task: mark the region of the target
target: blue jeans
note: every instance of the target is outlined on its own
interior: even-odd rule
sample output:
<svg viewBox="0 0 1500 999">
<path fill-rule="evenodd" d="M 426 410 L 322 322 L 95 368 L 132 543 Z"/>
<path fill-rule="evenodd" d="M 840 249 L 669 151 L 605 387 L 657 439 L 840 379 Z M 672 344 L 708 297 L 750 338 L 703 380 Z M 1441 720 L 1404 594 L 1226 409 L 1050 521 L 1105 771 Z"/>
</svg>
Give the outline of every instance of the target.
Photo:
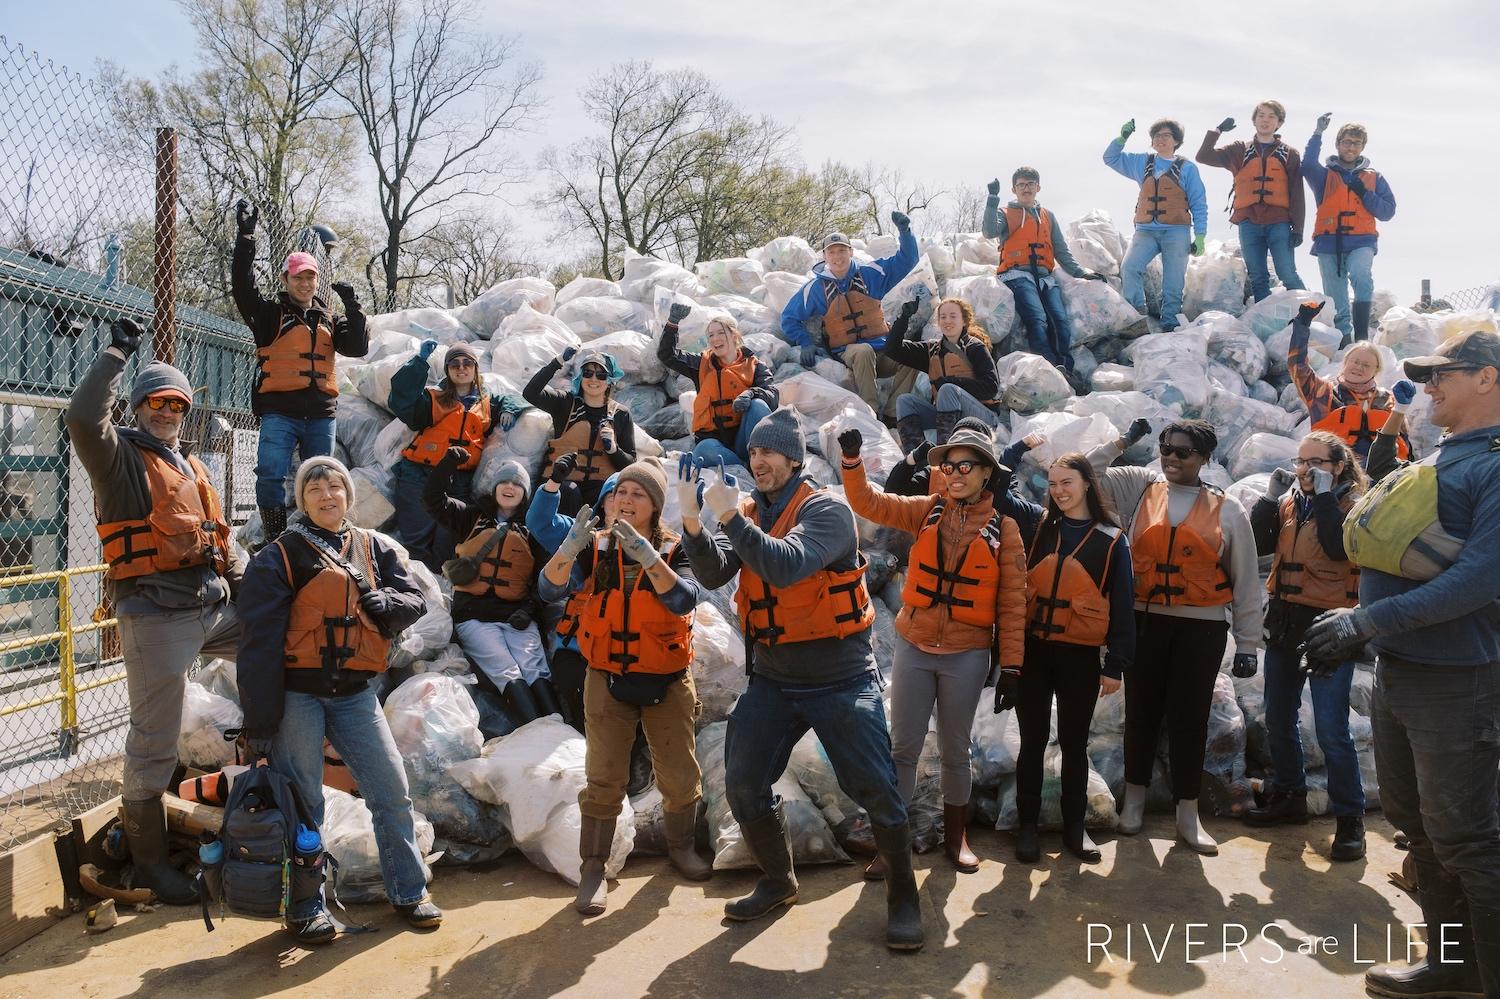
<svg viewBox="0 0 1500 999">
<path fill-rule="evenodd" d="M 943 412 L 956 412 L 960 417 L 976 417 L 982 419 L 991 427 L 998 426 L 999 416 L 994 410 L 984 405 L 966 390 L 956 384 L 948 383 L 939 387 L 936 402 L 929 401 L 925 396 L 914 393 L 906 393 L 898 398 L 896 410 L 898 419 L 917 418 L 923 430 L 936 429 L 938 413 Z"/>
<path fill-rule="evenodd" d="M 763 400 L 754 399 L 742 415 L 732 450 L 715 438 L 707 438 L 696 443 L 691 454 L 705 465 L 718 463 L 721 457 L 726 464 L 735 464 L 748 467 L 748 439 L 756 424 L 770 414 L 770 409 Z"/>
<path fill-rule="evenodd" d="M 256 502 L 259 507 L 269 508 L 294 506 L 286 498 L 286 481 L 292 471 L 292 453 L 296 450 L 301 461 L 313 456 L 324 456 L 333 454 L 335 438 L 335 421 L 333 417 L 300 419 L 274 413 L 261 415 L 256 468 Z"/>
<path fill-rule="evenodd" d="M 1294 650 L 1273 643 L 1267 646 L 1265 656 L 1265 718 L 1274 771 L 1274 788 L 1289 793 L 1306 793 L 1304 759 L 1298 728 L 1298 716 L 1304 679 L 1310 687 L 1317 741 L 1325 756 L 1330 807 L 1335 816 L 1363 816 L 1365 804 L 1358 758 L 1349 727 L 1349 699 L 1355 663 L 1345 662 L 1327 678 L 1306 678 L 1300 669 L 1300 658 Z"/>
<path fill-rule="evenodd" d="M 424 506 L 422 497 L 432 468 L 404 458 L 395 467 L 394 481 L 396 534 L 412 558 L 421 562 L 435 573 L 440 572 L 442 563 L 453 556 L 456 539 L 447 528 L 437 523 Z M 470 501 L 474 471 L 457 471 L 450 478 L 448 494 L 465 502 Z"/>
<path fill-rule="evenodd" d="M 1066 371 L 1072 371 L 1073 361 L 1070 352 L 1073 333 L 1069 313 L 1060 288 L 1055 280 L 1044 282 L 1040 294 L 1036 282 L 1029 276 L 1006 281 L 1006 286 L 1012 291 L 1016 308 L 1025 326 L 1031 350 Z"/>
<path fill-rule="evenodd" d="M 1242 254 L 1251 283 L 1254 300 L 1258 302 L 1270 295 L 1270 277 L 1267 262 L 1268 252 L 1280 282 L 1288 289 L 1304 289 L 1305 285 L 1296 272 L 1294 250 L 1291 244 L 1291 230 L 1289 222 L 1262 225 L 1247 221 L 1237 223 Z"/>
<path fill-rule="evenodd" d="M 741 827 L 765 816 L 776 808 L 771 787 L 783 774 L 794 746 L 810 728 L 818 735 L 842 790 L 867 812 L 873 825 L 883 827 L 903 826 L 907 821 L 906 806 L 898 790 L 888 729 L 877 678 L 871 672 L 814 693 L 789 692 L 766 678 L 754 675 L 729 716 L 725 742 L 726 792 L 732 813 Z"/>
<path fill-rule="evenodd" d="M 1343 333 L 1352 334 L 1353 328 L 1351 316 L 1349 286 L 1353 285 L 1353 302 L 1372 302 L 1374 293 L 1372 266 L 1376 251 L 1374 247 L 1362 247 L 1339 254 L 1333 253 L 1319 254 L 1316 259 L 1319 265 L 1324 293 L 1333 300 L 1336 308 L 1335 325 Z"/>
<path fill-rule="evenodd" d="M 377 698 L 373 683 L 359 693 L 341 697 L 322 697 L 287 691 L 281 724 L 270 752 L 270 767 L 293 781 L 321 830 L 324 817 L 323 777 L 325 736 L 346 763 L 372 816 L 386 893 L 393 905 L 414 904 L 426 897 L 426 873 L 415 835 L 413 811 L 404 767 Z M 288 917 L 295 922 L 310 918 L 324 907 L 321 897 L 301 904 Z"/>
<path fill-rule="evenodd" d="M 1125 298 L 1144 316 L 1147 310 L 1143 278 L 1148 265 L 1159 254 L 1162 258 L 1161 321 L 1163 330 L 1175 329 L 1178 325 L 1177 318 L 1181 312 L 1186 270 L 1192 242 L 1191 231 L 1188 226 L 1174 226 L 1169 229 L 1135 229 L 1132 242 L 1121 266 L 1122 291 Z"/>
</svg>

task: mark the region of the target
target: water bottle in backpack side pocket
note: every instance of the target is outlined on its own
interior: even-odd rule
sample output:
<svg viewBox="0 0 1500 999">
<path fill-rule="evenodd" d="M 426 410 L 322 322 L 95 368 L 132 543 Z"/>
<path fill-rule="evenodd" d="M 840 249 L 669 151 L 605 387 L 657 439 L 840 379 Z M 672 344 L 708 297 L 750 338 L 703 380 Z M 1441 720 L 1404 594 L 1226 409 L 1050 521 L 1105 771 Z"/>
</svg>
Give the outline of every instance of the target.
<svg viewBox="0 0 1500 999">
<path fill-rule="evenodd" d="M 290 887 L 294 907 L 299 903 L 312 899 L 320 894 L 323 882 L 324 856 L 321 837 L 318 831 L 299 823 L 295 840 L 295 850 L 292 860 L 291 883 Z"/>
</svg>

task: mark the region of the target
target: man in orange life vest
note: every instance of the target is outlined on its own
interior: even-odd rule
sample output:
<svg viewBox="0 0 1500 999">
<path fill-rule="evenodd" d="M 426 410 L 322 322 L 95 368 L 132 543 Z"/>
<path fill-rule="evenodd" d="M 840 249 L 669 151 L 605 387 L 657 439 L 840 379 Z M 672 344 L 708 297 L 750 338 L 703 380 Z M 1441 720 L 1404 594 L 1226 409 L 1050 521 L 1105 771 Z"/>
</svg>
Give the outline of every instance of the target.
<svg viewBox="0 0 1500 999">
<path fill-rule="evenodd" d="M 256 498 L 266 542 L 276 538 L 286 526 L 285 482 L 291 471 L 293 450 L 303 458 L 333 454 L 334 422 L 338 393 L 334 369 L 335 353 L 357 358 L 369 351 L 365 317 L 350 285 L 336 281 L 331 287 L 342 301 L 344 316 L 337 316 L 317 295 L 318 263 L 310 253 L 294 252 L 286 258 L 281 279 L 283 291 L 274 301 L 263 298 L 257 290 L 253 270 L 258 209 L 242 199 L 237 206 L 237 237 L 231 264 L 232 293 L 237 309 L 254 336 L 259 362 L 251 406 L 261 422 L 256 465 Z"/>
<path fill-rule="evenodd" d="M 114 427 L 110 413 L 127 364 L 140 345 L 143 330 L 128 318 L 112 324 L 110 342 L 75 389 L 65 417 L 72 446 L 93 486 L 109 596 L 118 620 L 130 702 L 130 728 L 126 740 L 122 794 L 126 831 L 139 885 L 150 887 L 161 902 L 186 905 L 197 900 L 195 884 L 169 864 L 162 799 L 177 763 L 177 744 L 187 672 L 201 654 L 234 659 L 240 628 L 232 601 L 243 573 L 231 550 L 229 526 L 204 466 L 189 453 L 179 437 L 193 394 L 185 374 L 164 362 L 141 365 L 128 397 L 136 427 Z"/>
</svg>

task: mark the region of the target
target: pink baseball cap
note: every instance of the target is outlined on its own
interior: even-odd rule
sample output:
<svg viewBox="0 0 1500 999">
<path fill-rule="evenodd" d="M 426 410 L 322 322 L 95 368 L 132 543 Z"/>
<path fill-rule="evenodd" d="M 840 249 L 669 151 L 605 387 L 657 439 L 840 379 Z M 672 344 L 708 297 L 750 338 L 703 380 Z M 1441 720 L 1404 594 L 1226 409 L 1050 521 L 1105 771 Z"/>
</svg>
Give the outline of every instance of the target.
<svg viewBox="0 0 1500 999">
<path fill-rule="evenodd" d="M 284 272 L 287 276 L 293 276 L 303 271 L 310 270 L 316 274 L 319 270 L 319 266 L 315 258 L 307 252 L 298 251 L 289 254 L 285 261 Z"/>
</svg>

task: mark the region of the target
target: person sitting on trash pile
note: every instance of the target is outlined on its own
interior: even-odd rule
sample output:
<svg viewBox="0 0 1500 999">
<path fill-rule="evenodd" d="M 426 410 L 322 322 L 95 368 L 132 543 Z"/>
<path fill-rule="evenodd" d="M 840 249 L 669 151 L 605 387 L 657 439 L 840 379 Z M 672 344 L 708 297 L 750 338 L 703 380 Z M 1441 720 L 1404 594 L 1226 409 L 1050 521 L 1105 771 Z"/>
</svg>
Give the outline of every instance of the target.
<svg viewBox="0 0 1500 999">
<path fill-rule="evenodd" d="M 127 317 L 111 324 L 110 341 L 75 388 L 64 417 L 69 440 L 90 481 L 95 501 L 108 602 L 116 616 L 127 681 L 130 725 L 126 740 L 121 793 L 125 832 L 135 870 L 135 887 L 150 888 L 159 902 L 183 906 L 198 900 L 196 885 L 169 863 L 166 820 L 162 800 L 175 770 L 187 674 L 201 655 L 233 659 L 240 632 L 236 601 L 243 569 L 231 544 L 230 527 L 206 469 L 180 437 L 194 394 L 186 375 L 173 366 L 155 360 L 140 367 L 128 394 L 135 427 L 115 427 L 111 414 L 127 363 L 140 347 L 143 329 Z"/>
<path fill-rule="evenodd" d="M 880 353 L 889 330 L 880 305 L 881 299 L 904 279 L 919 262 L 919 249 L 906 214 L 895 210 L 890 217 L 898 230 L 899 246 L 896 254 L 865 264 L 855 263 L 849 237 L 838 231 L 823 238 L 822 261 L 813 268 L 813 278 L 790 298 L 782 311 L 780 322 L 784 338 L 801 350 L 800 361 L 804 368 L 812 369 L 819 357 L 832 356 L 850 369 L 859 396 L 889 424 L 894 424 L 896 399 L 912 388 L 917 374 Z M 884 411 L 880 404 L 877 377 L 892 379 Z M 822 320 L 822 342 L 817 342 L 807 326 L 811 320 Z"/>
<path fill-rule="evenodd" d="M 615 522 L 605 531 L 590 507 L 581 508 L 566 538 L 544 568 L 540 582 L 541 597 L 552 602 L 575 593 L 573 629 L 588 669 L 585 691 L 586 788 L 580 793 L 580 881 L 574 908 L 583 915 L 602 915 L 608 902 L 605 869 L 630 776 L 631 750 L 639 726 L 644 728 L 663 801 L 670 863 L 685 877 L 698 882 L 710 878 L 712 867 L 697 854 L 694 843 L 702 774 L 695 753 L 695 720 L 699 708 L 691 672 L 694 610 L 704 596 L 677 537 L 661 526 L 668 479 L 658 458 L 643 458 L 621 471 L 611 497 Z"/>
<path fill-rule="evenodd" d="M 1025 553 L 1015 521 L 998 511 L 988 485 L 999 468 L 990 430 L 958 430 L 929 452 L 929 463 L 942 471 L 943 491 L 935 496 L 905 497 L 884 494 L 866 482 L 860 430 L 850 428 L 839 435 L 842 477 L 848 505 L 858 516 L 914 535 L 896 628 L 898 636 L 891 676 L 891 741 L 899 789 L 909 808 L 915 788 L 917 766 L 935 707 L 942 766 L 943 827 L 946 857 L 962 873 L 977 871 L 978 860 L 967 845 L 965 831 L 971 791 L 971 734 L 977 702 L 992 673 L 998 678 L 997 696 L 1009 707 L 1019 688 L 1024 646 L 1026 594 Z M 866 879 L 884 877 L 883 859 L 877 857 L 866 870 Z"/>
<path fill-rule="evenodd" d="M 254 485 L 266 543 L 285 529 L 287 517 L 285 482 L 292 470 L 293 450 L 302 458 L 333 454 L 338 393 L 334 354 L 362 358 L 370 349 L 365 317 L 351 285 L 339 281 L 330 285 L 341 301 L 344 315 L 336 315 L 317 294 L 319 265 L 311 254 L 296 251 L 287 256 L 281 272 L 282 293 L 274 300 L 263 299 L 255 285 L 254 268 L 258 209 L 243 199 L 237 204 L 237 233 L 230 269 L 232 298 L 255 341 L 258 367 L 250 406 L 260 422 Z"/>
<path fill-rule="evenodd" d="M 672 304 L 656 353 L 666 368 L 690 379 L 696 392 L 691 425 L 695 443 L 691 453 L 705 464 L 714 464 L 722 457 L 726 462 L 743 466 L 748 464 L 748 438 L 755 425 L 779 405 L 779 392 L 773 384 L 772 370 L 744 346 L 742 333 L 734 319 L 726 314 L 716 315 L 705 325 L 708 349 L 698 354 L 677 349 L 678 326 L 691 312 L 690 305 Z"/>
<path fill-rule="evenodd" d="M 976 322 L 972 306 L 960 298 L 948 298 L 939 303 L 934 315 L 942 337 L 930 342 L 921 341 L 922 327 L 910 328 L 921 301 L 906 301 L 886 340 L 882 354 L 911 369 L 928 374 L 930 387 L 926 396 L 911 391 L 897 398 L 897 431 L 903 451 L 910 452 L 924 442 L 926 430 L 936 429 L 936 444 L 945 445 L 960 418 L 970 417 L 986 421 L 991 429 L 999 423 L 998 380 L 988 338 Z"/>
<path fill-rule="evenodd" d="M 1292 324 L 1292 336 L 1288 347 L 1287 364 L 1293 385 L 1307 410 L 1313 429 L 1328 431 L 1348 445 L 1360 460 L 1364 460 L 1378 431 L 1389 418 L 1394 399 L 1391 392 L 1375 383 L 1382 366 L 1381 353 L 1367 341 L 1356 342 L 1346 350 L 1336 379 L 1326 379 L 1315 372 L 1309 363 L 1308 349 L 1312 321 L 1323 306 L 1317 301 L 1302 304 Z M 1399 438 L 1398 451 L 1401 458 L 1409 457 L 1411 443 L 1403 436 Z"/>
<path fill-rule="evenodd" d="M 531 485 L 528 471 L 516 460 L 504 460 L 494 472 L 495 482 L 489 494 L 473 500 L 461 499 L 450 486 L 455 471 L 470 461 L 469 449 L 456 445 L 449 448 L 433 470 L 424 490 L 423 505 L 432 519 L 463 540 L 441 569 L 453 587 L 452 617 L 458 642 L 488 682 L 495 686 L 510 717 L 519 724 L 563 710 L 551 682 L 543 642 L 536 621 L 536 577 L 549 554 L 531 534 L 525 524 Z"/>
<path fill-rule="evenodd" d="M 983 236 L 998 240 L 1000 261 L 996 272 L 1013 294 L 1016 310 L 1025 327 L 1031 351 L 1039 355 L 1071 377 L 1075 368 L 1071 348 L 1073 329 L 1066 302 L 1052 270 L 1058 265 L 1075 278 L 1104 281 L 1104 276 L 1080 266 L 1073 257 L 1056 216 L 1039 204 L 1040 173 L 1032 167 L 1022 166 L 1012 173 L 1012 193 L 1016 196 L 1003 208 L 999 205 L 1000 179 L 990 181 L 983 217 Z"/>
<path fill-rule="evenodd" d="M 683 545 L 703 586 L 717 589 L 739 576 L 736 599 L 751 680 L 729 716 L 725 742 L 726 796 L 746 846 L 763 875 L 749 896 L 726 903 L 725 915 L 733 921 L 755 920 L 796 902 L 798 894 L 790 836 L 783 809 L 771 789 L 784 772 L 794 745 L 810 728 L 816 732 L 842 789 L 869 814 L 875 843 L 887 869 L 887 946 L 901 951 L 921 948 L 923 933 L 905 801 L 897 783 L 871 636 L 875 613 L 865 579 L 867 562 L 860 550 L 852 509 L 835 492 L 819 488 L 805 475 L 806 445 L 796 409 L 784 405 L 760 423 L 750 439 L 750 470 L 757 488 L 744 498 L 735 479 L 721 474 L 707 486 L 695 464 L 679 465 L 677 491 L 683 517 Z M 702 530 L 699 510 L 707 508 L 721 526 L 715 535 Z"/>
<path fill-rule="evenodd" d="M 1124 153 L 1124 146 L 1136 128 L 1134 118 L 1125 123 L 1103 153 L 1104 164 L 1139 185 L 1132 240 L 1120 268 L 1122 294 L 1140 314 L 1146 315 L 1145 272 L 1151 261 L 1160 255 L 1162 265 L 1160 323 L 1163 333 L 1178 328 L 1189 256 L 1202 256 L 1208 223 L 1206 191 L 1196 165 L 1177 153 L 1184 139 L 1183 125 L 1172 119 L 1153 121 L 1148 132 L 1152 153 Z"/>
<path fill-rule="evenodd" d="M 942 472 L 927 463 L 928 455 L 935 445 L 924 437 L 923 441 L 915 448 L 907 452 L 902 461 L 898 462 L 888 474 L 883 488 L 886 493 L 903 496 L 922 496 L 940 493 L 942 489 Z M 999 457 L 999 466 L 1015 469 L 1025 453 L 1045 440 L 1044 434 L 1033 434 L 1007 446 Z M 954 425 L 954 432 L 967 429 L 989 434 L 993 440 L 994 431 L 984 419 L 963 416 Z"/>
<path fill-rule="evenodd" d="M 1326 609 L 1357 606 L 1359 595 L 1359 569 L 1348 561 L 1342 535 L 1345 516 L 1369 484 L 1349 446 L 1332 433 L 1314 430 L 1301 441 L 1292 469 L 1273 469 L 1265 494 L 1252 506 L 1250 517 L 1260 555 L 1274 555 L 1267 587 L 1270 596 L 1265 616 L 1265 723 L 1274 772 L 1264 803 L 1244 814 L 1247 825 L 1262 827 L 1307 822 L 1307 785 L 1298 719 L 1304 682 L 1310 687 L 1316 738 L 1325 758 L 1329 804 L 1337 825 L 1330 856 L 1333 861 L 1354 861 L 1365 857 L 1363 822 L 1365 803 L 1359 760 L 1349 726 L 1350 693 L 1355 669 L 1354 660 L 1304 660 L 1299 648 L 1310 623 Z"/>
<path fill-rule="evenodd" d="M 1313 194 L 1316 206 L 1312 255 L 1317 256 L 1324 293 L 1336 303 L 1335 325 L 1345 336 L 1359 342 L 1368 339 L 1374 292 L 1372 268 L 1378 242 L 1378 222 L 1388 222 L 1395 216 L 1396 202 L 1385 176 L 1374 170 L 1363 153 L 1369 136 L 1365 127 L 1357 123 L 1344 124 L 1336 134 L 1336 154 L 1328 157 L 1326 164 L 1319 162 L 1322 135 L 1331 121 L 1331 112 L 1320 116 L 1302 159 L 1301 174 Z M 1352 306 L 1350 300 L 1350 285 L 1354 289 Z"/>
<path fill-rule="evenodd" d="M 596 504 L 601 486 L 609 476 L 636 461 L 635 431 L 630 411 L 613 398 L 614 388 L 625 376 L 614 356 L 595 349 L 587 349 L 579 356 L 578 348 L 568 345 L 560 356 L 538 370 L 522 391 L 527 402 L 552 416 L 554 433 L 548 444 L 541 471 L 543 480 L 554 477 L 557 462 L 564 462 L 566 485 L 560 500 L 560 510 L 570 517 L 583 506 Z M 569 392 L 550 388 L 548 383 L 577 355 L 577 363 Z"/>
<path fill-rule="evenodd" d="M 1215 148 L 1219 137 L 1237 126 L 1233 117 L 1225 118 L 1216 128 L 1207 131 L 1195 158 L 1199 164 L 1224 168 L 1234 174 L 1230 221 L 1237 227 L 1240 246 L 1255 301 L 1260 301 L 1270 295 L 1270 271 L 1267 264 L 1268 253 L 1280 282 L 1288 289 L 1306 288 L 1296 269 L 1294 251 L 1303 241 L 1305 214 L 1304 195 L 1299 180 L 1301 161 L 1298 151 L 1281 140 L 1278 130 L 1286 120 L 1285 107 L 1276 100 L 1265 100 L 1256 105 L 1251 116 L 1256 134 L 1251 142 L 1234 142 Z"/>
<path fill-rule="evenodd" d="M 350 472 L 333 457 L 309 457 L 297 470 L 294 492 L 298 513 L 284 534 L 252 557 L 242 585 L 242 629 L 238 654 L 237 681 L 250 760 L 263 761 L 293 782 L 320 829 L 324 818 L 323 773 L 325 736 L 346 764 L 372 817 L 386 893 L 396 911 L 414 928 L 436 928 L 443 915 L 426 893 L 426 873 L 416 834 L 406 772 L 371 681 L 385 671 L 392 640 L 426 612 L 425 600 L 395 547 L 380 534 L 355 527 L 346 517 L 356 495 Z M 337 932 L 320 897 L 287 914 L 288 928 L 301 944 L 325 943 Z"/>
</svg>

